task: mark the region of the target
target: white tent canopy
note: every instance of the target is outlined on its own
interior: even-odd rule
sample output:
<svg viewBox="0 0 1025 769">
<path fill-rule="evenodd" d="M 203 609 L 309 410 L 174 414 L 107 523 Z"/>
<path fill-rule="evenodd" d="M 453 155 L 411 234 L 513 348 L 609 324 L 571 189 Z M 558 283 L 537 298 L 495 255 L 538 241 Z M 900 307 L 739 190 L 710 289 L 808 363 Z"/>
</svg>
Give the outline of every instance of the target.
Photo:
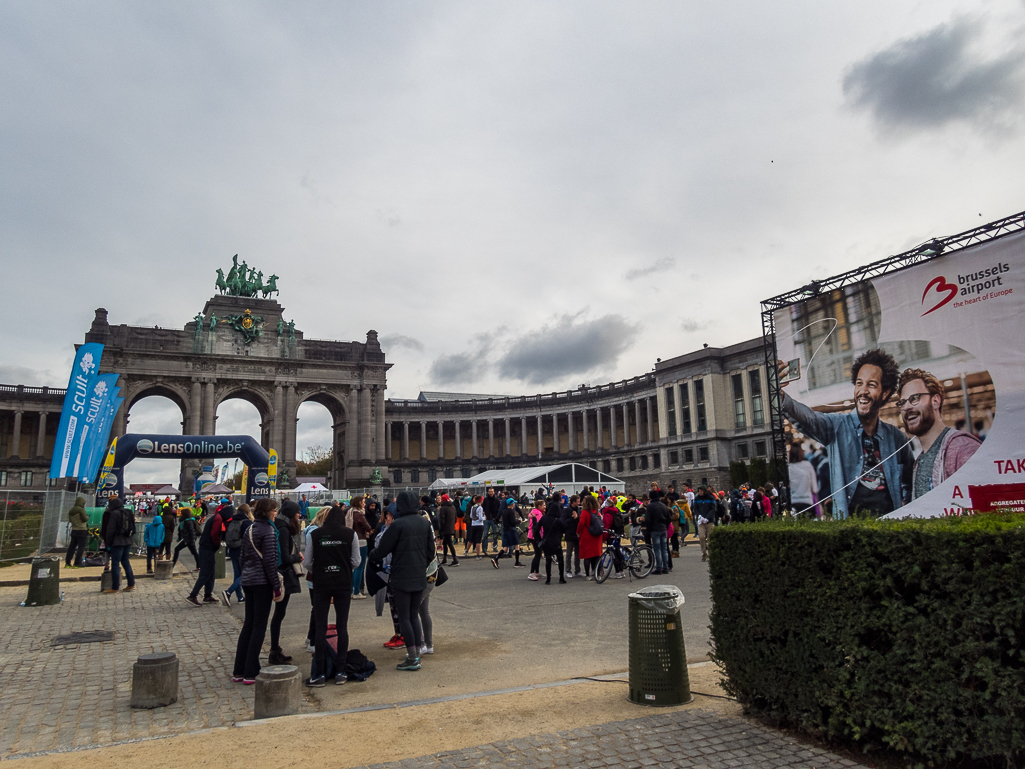
<svg viewBox="0 0 1025 769">
<path fill-rule="evenodd" d="M 292 493 L 303 494 L 307 494 L 323 492 L 327 492 L 330 490 L 327 487 L 319 483 L 313 482 L 308 483 L 304 483 L 293 489 L 289 490 Z"/>
<path fill-rule="evenodd" d="M 429 486 L 429 490 L 439 490 L 455 488 L 467 485 L 467 479 L 459 478 L 438 478 Z"/>
<path fill-rule="evenodd" d="M 492 470 L 477 474 L 468 479 L 447 479 L 456 482 L 451 485 L 477 490 L 489 488 L 515 488 L 518 493 L 529 492 L 537 488 L 552 486 L 556 490 L 565 489 L 567 493 L 577 493 L 589 486 L 598 488 L 603 486 L 612 491 L 625 492 L 625 482 L 612 476 L 579 463 L 563 463 L 561 464 Z"/>
</svg>

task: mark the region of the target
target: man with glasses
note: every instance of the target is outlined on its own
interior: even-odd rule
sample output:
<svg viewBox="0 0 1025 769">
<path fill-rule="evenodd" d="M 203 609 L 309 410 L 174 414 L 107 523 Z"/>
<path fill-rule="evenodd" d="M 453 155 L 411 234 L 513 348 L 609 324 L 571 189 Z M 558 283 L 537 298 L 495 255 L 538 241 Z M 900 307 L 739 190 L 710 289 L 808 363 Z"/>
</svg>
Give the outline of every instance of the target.
<svg viewBox="0 0 1025 769">
<path fill-rule="evenodd" d="M 907 369 L 900 375 L 897 406 L 900 411 L 902 421 L 908 433 L 918 438 L 923 451 L 914 462 L 912 488 L 912 498 L 916 499 L 930 491 L 952 475 L 972 457 L 981 444 L 981 440 L 973 435 L 947 426 L 942 417 L 944 390 L 940 382 L 930 373 L 920 369 Z"/>
</svg>

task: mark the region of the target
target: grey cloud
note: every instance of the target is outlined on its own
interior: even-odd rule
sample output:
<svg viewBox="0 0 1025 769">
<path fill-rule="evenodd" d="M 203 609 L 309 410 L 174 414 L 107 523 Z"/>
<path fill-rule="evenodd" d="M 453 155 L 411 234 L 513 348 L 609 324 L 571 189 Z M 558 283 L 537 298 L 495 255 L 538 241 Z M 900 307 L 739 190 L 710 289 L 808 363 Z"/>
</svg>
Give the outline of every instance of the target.
<svg viewBox="0 0 1025 769">
<path fill-rule="evenodd" d="M 627 271 L 624 276 L 626 280 L 631 281 L 652 274 L 662 272 L 671 268 L 675 265 L 676 261 L 674 257 L 662 257 L 646 267 L 637 268 Z"/>
<path fill-rule="evenodd" d="M 424 345 L 418 340 L 409 336 L 397 333 L 382 335 L 379 340 L 383 348 L 405 348 L 420 352 L 424 352 Z"/>
<path fill-rule="evenodd" d="M 891 129 L 930 129 L 960 120 L 986 128 L 998 126 L 1015 117 L 1014 111 L 1025 101 L 1025 51 L 1020 47 L 987 60 L 981 59 L 977 53 L 981 27 L 976 21 L 958 19 L 919 36 L 898 41 L 886 49 L 870 56 L 850 68 L 843 81 L 844 94 L 852 105 L 869 111 L 880 126 Z"/>
<path fill-rule="evenodd" d="M 614 367 L 620 354 L 626 350 L 636 337 L 639 327 L 619 315 L 611 314 L 592 320 L 578 321 L 579 315 L 564 315 L 552 324 L 510 341 L 507 352 L 497 361 L 498 373 L 502 376 L 538 385 L 560 379 L 571 374 L 583 375 L 601 367 Z"/>
<path fill-rule="evenodd" d="M 49 371 L 38 371 L 31 368 L 10 364 L 0 364 L 0 383 L 9 384 L 18 384 L 32 386 L 50 386 L 65 387 L 66 383 L 62 385 L 54 385 L 55 379 Z"/>
<path fill-rule="evenodd" d="M 440 356 L 431 365 L 429 372 L 430 380 L 436 384 L 445 385 L 460 383 L 471 383 L 480 379 L 484 373 L 483 366 L 486 360 L 486 354 L 484 350 L 477 350 L 476 352 L 460 353 Z"/>
<path fill-rule="evenodd" d="M 708 322 L 699 321 L 692 318 L 684 318 L 681 322 L 680 326 L 683 331 L 688 332 L 694 332 L 702 330 L 708 327 Z"/>
</svg>

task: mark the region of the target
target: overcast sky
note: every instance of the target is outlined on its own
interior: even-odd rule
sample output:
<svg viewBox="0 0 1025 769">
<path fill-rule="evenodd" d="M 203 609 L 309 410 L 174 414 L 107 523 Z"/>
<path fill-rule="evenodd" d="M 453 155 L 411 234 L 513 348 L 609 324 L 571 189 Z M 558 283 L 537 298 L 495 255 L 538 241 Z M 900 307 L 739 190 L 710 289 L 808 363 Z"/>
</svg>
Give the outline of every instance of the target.
<svg viewBox="0 0 1025 769">
<path fill-rule="evenodd" d="M 214 271 L 237 253 L 258 269 L 279 274 L 280 302 L 308 338 L 351 340 L 377 329 L 390 360 L 389 397 L 414 397 L 421 388 L 521 395 L 609 381 L 648 372 L 657 359 L 758 336 L 760 299 L 1025 208 L 1020 169 L 1025 168 L 1025 4 L 1021 0 L 839 3 L 601 2 L 62 3 L 0 1 L 0 234 L 4 287 L 0 382 L 65 386 L 73 349 L 102 305 L 113 322 L 182 328 L 213 294 Z M 132 429 L 181 428 L 178 410 L 149 398 L 133 410 Z M 328 442 L 326 410 L 304 405 L 299 446 Z M 245 403 L 221 409 L 217 432 L 251 431 L 255 410 Z"/>
</svg>

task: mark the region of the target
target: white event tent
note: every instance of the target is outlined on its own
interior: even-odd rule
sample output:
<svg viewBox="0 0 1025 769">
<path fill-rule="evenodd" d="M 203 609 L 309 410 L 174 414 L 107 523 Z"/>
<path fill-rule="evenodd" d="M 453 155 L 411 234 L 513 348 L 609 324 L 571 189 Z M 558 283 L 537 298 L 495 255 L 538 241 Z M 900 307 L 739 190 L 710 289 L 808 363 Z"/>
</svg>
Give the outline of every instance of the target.
<svg viewBox="0 0 1025 769">
<path fill-rule="evenodd" d="M 467 479 L 439 479 L 431 485 L 431 489 L 467 489 L 475 492 L 482 491 L 489 487 L 500 489 L 507 488 L 517 494 L 534 491 L 538 488 L 551 486 L 558 490 L 565 489 L 568 494 L 576 493 L 591 485 L 597 489 L 603 486 L 610 490 L 621 492 L 625 492 L 625 482 L 612 476 L 579 463 L 563 463 L 561 464 L 492 470 L 477 474 Z"/>
</svg>

